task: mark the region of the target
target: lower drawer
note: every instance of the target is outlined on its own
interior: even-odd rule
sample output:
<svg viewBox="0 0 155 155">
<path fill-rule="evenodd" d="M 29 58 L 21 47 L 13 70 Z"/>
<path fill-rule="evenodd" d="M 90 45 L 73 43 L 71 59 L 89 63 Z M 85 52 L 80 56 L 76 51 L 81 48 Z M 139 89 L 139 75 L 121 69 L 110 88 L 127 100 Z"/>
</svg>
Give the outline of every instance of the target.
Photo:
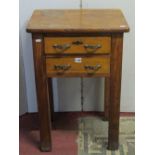
<svg viewBox="0 0 155 155">
<path fill-rule="evenodd" d="M 92 57 L 62 57 L 50 58 L 46 58 L 46 72 L 48 77 L 64 77 L 62 76 L 68 77 L 72 77 L 76 76 L 83 77 L 96 76 L 94 77 L 103 76 L 109 76 L 110 72 L 110 57 L 108 56 L 94 56 Z"/>
</svg>

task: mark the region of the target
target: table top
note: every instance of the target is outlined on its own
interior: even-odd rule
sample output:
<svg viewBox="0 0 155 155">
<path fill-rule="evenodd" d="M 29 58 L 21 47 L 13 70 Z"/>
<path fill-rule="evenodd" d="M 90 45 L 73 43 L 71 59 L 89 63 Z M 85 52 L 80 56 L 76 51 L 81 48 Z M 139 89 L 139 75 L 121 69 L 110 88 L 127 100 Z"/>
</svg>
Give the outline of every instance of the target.
<svg viewBox="0 0 155 155">
<path fill-rule="evenodd" d="M 96 10 L 92 9 L 82 9 L 78 10 L 74 9 L 75 10 L 35 10 L 33 13 L 31 18 L 28 23 L 27 27 L 27 31 L 30 32 L 127 32 L 129 31 L 129 27 L 121 11 L 122 10 L 114 9 L 100 9 Z"/>
</svg>

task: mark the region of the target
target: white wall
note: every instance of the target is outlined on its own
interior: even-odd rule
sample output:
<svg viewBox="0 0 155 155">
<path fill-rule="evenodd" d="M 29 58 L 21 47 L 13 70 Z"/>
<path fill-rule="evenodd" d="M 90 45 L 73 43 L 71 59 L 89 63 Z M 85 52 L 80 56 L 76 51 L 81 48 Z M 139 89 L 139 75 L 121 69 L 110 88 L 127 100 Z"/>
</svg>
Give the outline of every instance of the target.
<svg viewBox="0 0 155 155">
<path fill-rule="evenodd" d="M 122 80 L 121 111 L 134 111 L 134 0 L 127 1 L 121 0 L 90 0 L 83 0 L 83 8 L 119 8 L 123 11 L 131 29 L 130 33 L 124 35 L 125 39 L 124 44 L 123 69 Z M 37 111 L 36 97 L 34 75 L 33 59 L 32 52 L 31 35 L 25 31 L 27 21 L 30 17 L 34 9 L 42 8 L 40 9 L 49 8 L 69 8 L 78 9 L 80 5 L 80 0 L 39 0 L 35 1 L 27 0 L 20 0 L 20 25 L 21 39 L 23 51 L 24 64 L 25 68 L 25 74 L 27 93 L 28 111 L 33 112 Z M 80 78 L 72 78 L 68 79 L 66 78 L 64 79 L 54 79 L 54 91 L 55 111 L 78 111 L 81 109 L 80 102 Z M 103 100 L 104 98 L 103 93 L 104 79 L 94 78 L 96 79 L 84 79 L 84 108 L 86 111 L 93 110 L 103 110 Z M 98 96 L 94 96 L 95 93 Z"/>
<path fill-rule="evenodd" d="M 79 0 L 39 0 L 35 1 L 29 0 L 20 0 L 20 18 L 20 27 L 21 39 L 23 50 L 23 54 L 25 69 L 25 75 L 27 90 L 27 94 L 28 110 L 29 112 L 33 112 L 37 111 L 36 96 L 35 84 L 34 73 L 33 61 L 32 48 L 31 35 L 30 33 L 26 33 L 26 26 L 27 22 L 31 15 L 34 9 L 53 8 L 79 8 Z M 55 103 L 55 107 L 58 107 L 58 103 L 56 102 Z M 55 102 L 56 100 L 57 102 L 57 98 L 55 96 Z M 56 85 L 54 82 L 54 86 Z M 55 86 L 55 90 L 57 89 Z M 57 93 L 55 92 L 54 92 L 55 94 Z M 56 110 L 58 110 L 57 108 Z"/>
<path fill-rule="evenodd" d="M 25 72 L 23 60 L 23 56 L 22 53 L 23 55 L 21 40 L 20 38 L 19 55 L 19 67 L 20 65 L 19 70 L 19 115 L 21 115 L 27 112 L 28 111 L 27 98 L 26 89 L 25 76 Z"/>
<path fill-rule="evenodd" d="M 122 84 L 121 103 L 121 111 L 134 111 L 135 109 L 134 104 L 135 106 L 135 87 L 134 89 L 135 83 L 135 26 L 135 17 L 134 19 L 135 13 L 135 1 L 133 0 L 83 0 L 83 8 L 118 8 L 122 10 L 125 17 L 130 27 L 130 33 L 125 33 L 124 38 L 124 49 L 123 61 L 122 80 Z M 88 104 L 92 102 L 90 100 Z"/>
</svg>

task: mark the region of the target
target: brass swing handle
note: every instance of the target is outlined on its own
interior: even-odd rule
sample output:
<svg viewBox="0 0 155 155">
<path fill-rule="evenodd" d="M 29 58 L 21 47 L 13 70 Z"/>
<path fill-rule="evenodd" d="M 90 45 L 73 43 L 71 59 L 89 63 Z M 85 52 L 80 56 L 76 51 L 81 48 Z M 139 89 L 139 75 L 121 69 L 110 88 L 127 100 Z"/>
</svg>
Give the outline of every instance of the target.
<svg viewBox="0 0 155 155">
<path fill-rule="evenodd" d="M 89 65 L 85 65 L 84 67 L 86 71 L 87 70 L 88 75 L 89 74 L 93 74 L 101 68 L 101 65 L 98 64 L 94 66 Z"/>
<path fill-rule="evenodd" d="M 62 73 L 70 69 L 71 67 L 71 65 L 70 64 L 67 64 L 63 65 L 54 65 L 54 69 L 58 71 L 58 73 Z"/>
<path fill-rule="evenodd" d="M 92 53 L 93 53 L 98 49 L 102 47 L 100 44 L 94 45 L 85 44 L 84 47 L 85 48 L 87 52 Z"/>
<path fill-rule="evenodd" d="M 53 47 L 58 53 L 62 53 L 63 52 L 69 48 L 72 46 L 69 44 L 64 44 L 62 45 L 58 44 L 54 44 Z"/>
</svg>

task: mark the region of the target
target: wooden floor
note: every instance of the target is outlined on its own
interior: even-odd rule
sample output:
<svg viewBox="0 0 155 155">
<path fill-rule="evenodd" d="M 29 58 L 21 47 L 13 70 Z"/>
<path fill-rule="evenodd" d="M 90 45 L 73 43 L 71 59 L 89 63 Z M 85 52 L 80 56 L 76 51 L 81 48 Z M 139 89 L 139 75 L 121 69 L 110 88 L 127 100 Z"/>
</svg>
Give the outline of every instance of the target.
<svg viewBox="0 0 155 155">
<path fill-rule="evenodd" d="M 39 122 L 38 115 L 37 113 L 27 114 L 21 115 L 19 119 L 20 125 L 19 123 L 20 130 L 20 134 L 19 132 L 20 140 L 19 138 L 20 144 L 20 155 L 40 155 L 44 154 L 49 155 L 77 155 L 77 145 L 76 141 L 77 139 L 78 125 L 78 121 L 77 121 L 79 117 L 90 116 L 96 116 L 103 117 L 103 113 L 93 112 L 84 112 L 86 113 L 78 112 L 74 112 L 76 113 L 70 112 L 63 112 L 59 113 L 55 114 L 54 122 L 52 126 L 53 129 L 52 134 L 53 144 L 53 148 L 52 152 L 44 153 L 40 152 L 39 148 L 38 150 L 39 144 Z M 121 116 L 134 116 L 134 113 L 121 113 Z"/>
</svg>

